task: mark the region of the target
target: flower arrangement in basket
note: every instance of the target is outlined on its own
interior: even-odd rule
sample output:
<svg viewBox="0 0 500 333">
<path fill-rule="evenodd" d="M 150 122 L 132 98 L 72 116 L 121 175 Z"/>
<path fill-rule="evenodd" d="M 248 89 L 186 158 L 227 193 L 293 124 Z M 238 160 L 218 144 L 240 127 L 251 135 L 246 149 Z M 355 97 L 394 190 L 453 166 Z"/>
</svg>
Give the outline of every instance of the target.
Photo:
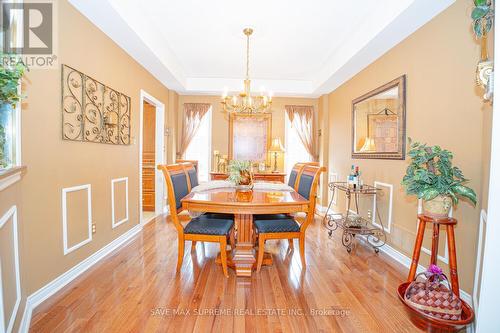
<svg viewBox="0 0 500 333">
<path fill-rule="evenodd" d="M 232 160 L 229 164 L 228 170 L 229 174 L 228 180 L 236 185 L 236 189 L 239 191 L 249 191 L 253 189 L 253 185 L 252 163 L 249 161 L 236 160 Z"/>
<path fill-rule="evenodd" d="M 452 292 L 449 281 L 441 269 L 435 265 L 430 265 L 427 271 L 418 274 L 410 284 L 406 290 L 404 297 L 405 302 L 410 306 L 428 315 L 438 319 L 447 320 L 460 320 L 462 312 L 462 304 L 460 298 Z M 425 280 L 418 280 L 419 276 L 425 276 Z"/>
</svg>

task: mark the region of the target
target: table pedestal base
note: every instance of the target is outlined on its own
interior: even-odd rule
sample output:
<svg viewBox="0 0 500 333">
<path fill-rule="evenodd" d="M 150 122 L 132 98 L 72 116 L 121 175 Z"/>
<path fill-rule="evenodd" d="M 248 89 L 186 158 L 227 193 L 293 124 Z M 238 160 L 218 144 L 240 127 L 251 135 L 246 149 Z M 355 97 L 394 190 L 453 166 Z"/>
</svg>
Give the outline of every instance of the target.
<svg viewBox="0 0 500 333">
<path fill-rule="evenodd" d="M 234 251 L 227 251 L 227 263 L 228 267 L 234 269 L 236 272 L 236 276 L 241 277 L 251 277 L 252 271 L 256 269 L 257 263 L 254 256 L 252 264 L 251 262 L 250 264 L 251 258 L 242 256 Z M 272 257 L 270 253 L 265 253 L 262 266 L 268 266 L 272 265 L 273 261 Z M 221 265 L 220 252 L 216 259 L 216 264 Z M 253 252 L 255 252 L 252 248 Z"/>
</svg>

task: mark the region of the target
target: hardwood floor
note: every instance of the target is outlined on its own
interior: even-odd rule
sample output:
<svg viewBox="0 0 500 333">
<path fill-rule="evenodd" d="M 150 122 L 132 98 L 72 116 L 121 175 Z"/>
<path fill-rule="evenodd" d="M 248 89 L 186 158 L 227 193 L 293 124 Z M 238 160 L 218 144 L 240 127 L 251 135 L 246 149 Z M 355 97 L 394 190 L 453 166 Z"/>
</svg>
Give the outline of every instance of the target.
<svg viewBox="0 0 500 333">
<path fill-rule="evenodd" d="M 237 278 L 231 269 L 229 278 L 225 278 L 220 267 L 214 263 L 219 245 L 198 243 L 194 252 L 187 245 L 182 271 L 177 275 L 175 271 L 177 255 L 176 234 L 172 223 L 164 223 L 164 217 L 149 223 L 139 235 L 38 307 L 33 314 L 30 331 L 37 332 L 285 332 L 418 332 L 417 328 L 410 322 L 396 294 L 397 285 L 405 279 L 407 270 L 383 254 L 377 255 L 361 242 L 349 256 L 340 243 L 339 232 L 330 240 L 318 219 L 307 230 L 306 253 L 307 267 L 302 271 L 297 242 L 294 251 L 289 250 L 287 241 L 267 241 L 266 250 L 274 254 L 274 266 L 264 267 L 250 278 Z"/>
</svg>

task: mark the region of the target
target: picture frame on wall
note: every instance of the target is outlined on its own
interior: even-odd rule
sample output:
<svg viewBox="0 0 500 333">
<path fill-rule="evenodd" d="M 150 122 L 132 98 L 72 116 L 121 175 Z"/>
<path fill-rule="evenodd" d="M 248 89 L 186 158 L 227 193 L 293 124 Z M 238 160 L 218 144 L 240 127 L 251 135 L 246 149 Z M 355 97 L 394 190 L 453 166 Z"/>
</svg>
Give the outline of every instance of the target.
<svg viewBox="0 0 500 333">
<path fill-rule="evenodd" d="M 357 159 L 385 159 L 404 160 L 406 151 L 406 75 L 403 75 L 353 100 L 352 105 L 352 158 Z"/>
</svg>

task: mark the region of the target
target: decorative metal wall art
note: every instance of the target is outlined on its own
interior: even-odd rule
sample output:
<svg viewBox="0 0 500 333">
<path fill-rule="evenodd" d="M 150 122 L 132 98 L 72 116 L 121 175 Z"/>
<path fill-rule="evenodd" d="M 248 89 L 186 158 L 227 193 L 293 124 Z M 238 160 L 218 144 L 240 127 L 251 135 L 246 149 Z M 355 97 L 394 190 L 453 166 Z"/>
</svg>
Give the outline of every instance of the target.
<svg viewBox="0 0 500 333">
<path fill-rule="evenodd" d="M 130 97 L 118 92 L 77 70 L 66 65 L 62 65 L 62 136 L 64 140 L 91 142 L 124 145 L 130 144 L 130 118 L 131 114 L 130 105 Z"/>
</svg>

